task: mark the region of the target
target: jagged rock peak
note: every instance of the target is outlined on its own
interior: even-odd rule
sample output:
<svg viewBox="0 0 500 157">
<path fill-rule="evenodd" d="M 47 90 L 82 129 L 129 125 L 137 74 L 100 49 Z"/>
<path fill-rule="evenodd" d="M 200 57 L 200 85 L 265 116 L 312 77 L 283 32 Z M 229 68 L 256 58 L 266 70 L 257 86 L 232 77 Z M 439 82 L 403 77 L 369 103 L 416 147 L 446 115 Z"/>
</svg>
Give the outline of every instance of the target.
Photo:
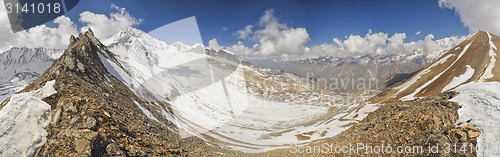
<svg viewBox="0 0 500 157">
<path fill-rule="evenodd" d="M 103 44 L 95 37 L 93 32 L 89 29 L 89 31 L 82 33 L 77 37 L 71 36 L 69 46 L 59 59 L 55 61 L 53 65 L 40 77 L 40 82 L 46 82 L 44 81 L 54 80 L 57 76 L 62 75 L 74 75 L 85 80 L 89 82 L 97 83 L 101 82 L 107 78 L 112 77 L 107 70 L 101 60 L 103 56 L 113 61 L 117 60 L 113 56 Z"/>
<path fill-rule="evenodd" d="M 76 72 L 85 72 L 87 68 L 93 68 L 98 65 L 102 65 L 98 53 L 104 54 L 103 52 L 107 50 L 101 42 L 94 36 L 92 31 L 90 30 L 80 35 L 76 38 L 72 37 L 70 38 L 71 42 L 66 51 L 62 56 L 59 61 L 60 61 L 61 65 L 68 69 L 72 69 Z"/>
</svg>

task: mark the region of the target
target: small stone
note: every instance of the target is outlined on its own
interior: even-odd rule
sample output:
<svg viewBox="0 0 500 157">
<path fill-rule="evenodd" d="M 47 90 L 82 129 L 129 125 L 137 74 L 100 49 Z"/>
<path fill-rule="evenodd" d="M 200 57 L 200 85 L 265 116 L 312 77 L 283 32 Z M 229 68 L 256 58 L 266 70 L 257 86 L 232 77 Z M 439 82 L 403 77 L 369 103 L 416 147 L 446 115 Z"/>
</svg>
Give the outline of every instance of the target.
<svg viewBox="0 0 500 157">
<path fill-rule="evenodd" d="M 370 128 L 375 127 L 373 125 L 368 123 L 369 124 L 360 124 L 360 126 L 361 130 L 366 131 Z"/>
<path fill-rule="evenodd" d="M 406 105 L 397 105 L 397 109 L 400 110 L 405 110 L 410 108 L 412 106 Z"/>
<path fill-rule="evenodd" d="M 90 147 L 90 141 L 82 139 L 75 139 L 75 149 L 78 153 L 90 155 L 91 150 Z"/>
<path fill-rule="evenodd" d="M 96 125 L 97 122 L 95 118 L 91 117 L 87 117 L 89 118 L 86 118 L 84 123 L 83 126 L 85 128 L 89 129 L 93 129 Z"/>
<path fill-rule="evenodd" d="M 74 117 L 70 120 L 69 124 L 72 125 L 79 121 L 80 117 Z"/>
<path fill-rule="evenodd" d="M 467 134 L 465 132 L 461 131 L 456 131 L 455 133 L 455 137 L 461 142 L 467 142 Z"/>
<path fill-rule="evenodd" d="M 65 107 L 64 108 L 65 113 L 66 112 L 73 113 L 77 113 L 78 111 L 76 107 L 72 105 L 70 105 Z"/>
<path fill-rule="evenodd" d="M 468 129 L 467 133 L 469 136 L 469 138 L 474 139 L 478 137 L 481 133 L 479 131 L 469 130 Z"/>
<path fill-rule="evenodd" d="M 82 63 L 78 62 L 77 65 L 77 67 L 80 71 L 85 72 L 85 67 Z"/>
<path fill-rule="evenodd" d="M 466 130 L 479 131 L 479 129 L 475 127 L 471 124 L 469 123 L 468 125 L 463 128 Z"/>
<path fill-rule="evenodd" d="M 128 145 L 130 146 L 127 146 L 128 153 L 127 154 L 134 156 L 134 155 L 138 156 L 140 151 L 141 150 L 133 145 Z"/>
<path fill-rule="evenodd" d="M 57 109 L 53 117 L 51 124 L 56 124 L 60 119 L 62 111 L 59 109 Z"/>
<path fill-rule="evenodd" d="M 107 153 L 109 153 L 109 155 L 114 156 L 125 156 L 123 151 L 119 148 L 119 146 L 114 143 L 110 143 L 112 144 L 107 145 L 106 150 Z"/>
<path fill-rule="evenodd" d="M 108 113 L 109 112 L 104 111 L 104 115 L 109 118 L 112 116 Z"/>
</svg>

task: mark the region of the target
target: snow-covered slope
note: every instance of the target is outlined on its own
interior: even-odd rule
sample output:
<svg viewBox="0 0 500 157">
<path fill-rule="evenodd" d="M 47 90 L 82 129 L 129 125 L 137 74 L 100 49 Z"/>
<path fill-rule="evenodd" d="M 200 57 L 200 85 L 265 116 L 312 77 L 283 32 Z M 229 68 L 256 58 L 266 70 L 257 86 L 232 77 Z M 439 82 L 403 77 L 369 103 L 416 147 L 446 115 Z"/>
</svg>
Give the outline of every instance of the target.
<svg viewBox="0 0 500 157">
<path fill-rule="evenodd" d="M 500 120 L 500 69 L 497 62 L 500 51 L 497 50 L 496 45 L 500 40 L 498 36 L 491 34 L 487 32 L 479 31 L 447 53 L 441 56 L 436 62 L 421 70 L 411 78 L 399 86 L 389 90 L 383 94 L 374 97 L 371 101 L 376 102 L 405 101 L 416 99 L 419 97 L 429 96 L 452 90 L 459 92 L 458 96 L 451 99 L 463 107 L 459 109 L 459 122 L 456 124 L 464 124 L 469 123 L 477 127 L 481 130 L 481 134 L 478 140 L 478 156 L 500 156 L 500 151 L 498 144 L 500 137 L 498 123 Z"/>
<path fill-rule="evenodd" d="M 381 95 L 372 99 L 376 102 L 382 101 L 407 100 L 412 100 L 417 98 L 436 94 L 453 89 L 459 85 L 471 82 L 481 82 L 500 81 L 500 69 L 496 61 L 498 56 L 496 54 L 500 53 L 496 48 L 496 43 L 500 41 L 499 37 L 487 32 L 479 31 L 451 50 L 444 54 L 431 65 L 423 69 L 402 84 L 388 91 L 385 95 Z"/>
<path fill-rule="evenodd" d="M 224 50 L 217 51 L 208 49 L 199 44 L 192 46 L 188 46 L 178 42 L 170 45 L 158 40 L 139 30 L 129 28 L 106 40 L 109 50 L 114 53 L 121 67 L 105 57 L 101 56 L 102 61 L 110 73 L 121 80 L 138 94 L 147 98 L 142 92 L 146 90 L 154 94 L 156 98 L 169 102 L 172 106 L 175 118 L 170 120 L 177 123 L 183 136 L 198 135 L 202 133 L 213 137 L 226 146 L 243 151 L 256 152 L 286 147 L 291 143 L 300 144 L 323 138 L 331 137 L 348 128 L 344 125 L 360 120 L 365 113 L 377 108 L 358 102 L 354 105 L 350 103 L 341 103 L 345 98 L 333 92 L 304 85 L 311 81 L 292 74 L 270 69 L 260 68 L 241 62 L 230 53 Z M 357 114 L 361 116 L 348 116 Z"/>
<path fill-rule="evenodd" d="M 53 87 L 55 81 L 50 81 L 41 89 L 25 93 L 14 94 L 7 104 L 0 111 L 0 152 L 0 156 L 33 156 L 38 147 L 42 146 L 46 141 L 47 132 L 44 128 L 48 126 L 52 118 L 51 110 L 51 106 L 42 100 L 42 99 L 58 92 Z"/>
<path fill-rule="evenodd" d="M 161 112 L 169 112 L 170 108 L 167 103 L 150 99 L 143 99 L 138 96 L 108 70 L 115 70 L 104 66 L 103 59 L 116 63 L 117 69 L 122 67 L 104 45 L 95 37 L 93 32 L 90 30 L 76 37 L 70 36 L 70 43 L 64 53 L 39 77 L 22 90 L 22 92 L 36 91 L 44 86 L 52 84 L 57 93 L 41 100 L 49 105 L 41 106 L 25 99 L 32 98 L 28 95 L 15 96 L 0 105 L 1 111 L 6 113 L 7 117 L 20 118 L 13 120 L 12 125 L 8 123 L 2 125 L 6 131 L 1 133 L 11 134 L 8 130 L 23 127 L 21 131 L 11 130 L 15 136 L 24 134 L 23 140 L 13 139 L 7 139 L 7 144 L 0 146 L 0 152 L 8 150 L 11 143 L 15 145 L 24 143 L 31 149 L 23 148 L 20 152 L 24 151 L 35 152 L 34 156 L 119 156 L 125 154 L 132 156 L 147 156 L 151 154 L 162 156 L 167 156 L 173 153 L 172 149 L 179 148 L 179 137 L 172 122 Z M 45 128 L 46 143 L 43 138 L 38 138 L 41 133 L 25 129 L 32 127 L 39 129 L 36 123 L 46 124 L 46 120 L 51 121 Z M 25 114 L 24 112 L 36 114 L 46 110 L 54 116 L 44 116 L 40 119 L 35 115 Z M 42 98 L 47 95 L 36 94 L 32 97 Z M 28 105 L 38 105 L 37 110 L 31 109 Z M 14 154 L 7 154 L 4 156 L 19 156 Z M 36 138 L 29 138 L 34 135 Z"/>
<path fill-rule="evenodd" d="M 498 142 L 500 142 L 500 128 L 498 124 L 500 120 L 500 82 L 477 82 L 475 83 L 470 83 L 460 86 L 454 90 L 460 93 L 450 101 L 458 102 L 462 107 L 459 111 L 459 122 L 465 125 L 467 121 L 469 121 L 481 130 L 481 134 L 478 139 L 478 156 L 500 156 L 500 147 L 498 147 Z"/>
<path fill-rule="evenodd" d="M 0 55 L 0 69 L 3 71 L 0 75 L 0 82 L 14 82 L 28 79 L 32 79 L 37 77 L 43 73 L 53 62 L 56 59 L 62 54 L 63 50 L 46 49 L 38 48 L 34 49 L 26 48 L 19 48 L 15 47 L 1 54 Z"/>
<path fill-rule="evenodd" d="M 35 79 L 39 77 L 53 62 L 56 59 L 63 53 L 63 50 L 48 49 L 38 48 L 33 49 L 29 48 L 20 48 L 14 47 L 0 54 L 0 67 L 1 71 L 0 76 L 0 102 L 2 102 L 16 92 L 23 88 Z"/>
</svg>

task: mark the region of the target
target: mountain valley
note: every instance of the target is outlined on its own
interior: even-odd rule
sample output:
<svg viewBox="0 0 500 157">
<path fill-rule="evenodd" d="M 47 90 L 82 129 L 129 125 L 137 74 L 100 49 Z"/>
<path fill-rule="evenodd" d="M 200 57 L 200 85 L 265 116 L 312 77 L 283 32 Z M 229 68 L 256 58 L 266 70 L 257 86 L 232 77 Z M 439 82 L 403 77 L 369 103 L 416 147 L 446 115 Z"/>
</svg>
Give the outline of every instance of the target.
<svg viewBox="0 0 500 157">
<path fill-rule="evenodd" d="M 494 105 L 498 98 L 496 58 L 498 36 L 480 31 L 440 56 L 414 55 L 366 56 L 355 58 L 330 58 L 320 59 L 324 64 L 314 60 L 302 61 L 301 65 L 305 64 L 324 65 L 318 72 L 323 76 L 332 74 L 347 78 L 351 77 L 377 80 L 377 84 L 361 90 L 329 88 L 321 79 L 305 77 L 297 71 L 271 69 L 257 66 L 241 60 L 230 51 L 210 49 L 200 44 L 189 46 L 179 42 L 170 45 L 154 38 L 140 30 L 130 27 L 107 39 L 98 40 L 91 30 L 70 39 L 70 44 L 66 50 L 15 48 L 0 54 L 6 73 L 2 73 L 0 86 L 3 102 L 0 106 L 0 122 L 4 128 L 0 137 L 0 146 L 10 150 L 0 152 L 2 156 L 207 156 L 215 154 L 233 156 L 277 156 L 290 155 L 292 146 L 305 147 L 317 147 L 324 143 L 334 143 L 339 146 L 363 142 L 370 145 L 390 144 L 395 145 L 421 145 L 426 147 L 436 144 L 457 143 L 471 145 L 471 151 L 451 153 L 455 155 L 495 154 L 495 149 L 486 146 L 499 137 L 494 132 L 499 130 L 481 118 L 471 105 L 488 105 L 490 115 L 498 113 L 500 109 Z M 491 94 L 485 96 L 476 96 L 474 85 L 492 86 L 483 90 Z M 24 135 L 32 135 L 31 141 L 26 140 L 21 143 L 11 142 L 22 139 Z M 367 68 L 368 74 L 364 71 L 357 74 L 348 72 Z M 22 126 L 38 126 L 31 130 L 22 130 Z M 396 74 L 405 74 L 408 76 L 396 79 Z M 431 155 L 448 155 L 441 152 Z M 357 157 L 364 154 L 354 153 Z"/>
</svg>

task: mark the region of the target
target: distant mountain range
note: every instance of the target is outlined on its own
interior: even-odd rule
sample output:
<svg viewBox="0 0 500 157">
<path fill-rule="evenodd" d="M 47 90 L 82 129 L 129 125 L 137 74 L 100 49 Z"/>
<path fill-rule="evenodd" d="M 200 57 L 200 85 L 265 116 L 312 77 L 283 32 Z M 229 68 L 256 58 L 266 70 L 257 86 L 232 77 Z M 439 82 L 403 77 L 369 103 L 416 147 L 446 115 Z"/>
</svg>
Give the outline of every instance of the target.
<svg viewBox="0 0 500 157">
<path fill-rule="evenodd" d="M 432 99 L 442 104 L 448 99 L 434 99 L 435 94 L 442 98 L 442 93 L 456 90 L 462 93 L 452 100 L 461 103 L 474 103 L 491 113 L 477 118 L 490 118 L 477 123 L 484 133 L 480 136 L 482 144 L 496 140 L 498 129 L 487 124 L 499 119 L 493 115 L 500 111 L 494 104 L 498 102 L 500 87 L 496 58 L 498 53 L 496 45 L 500 38 L 487 32 L 478 32 L 454 47 L 443 47 L 442 51 L 431 54 L 371 55 L 338 58 L 326 57 L 277 63 L 278 70 L 261 67 L 242 61 L 229 51 L 209 49 L 201 44 L 187 45 L 180 42 L 168 44 L 134 28 L 128 28 L 101 42 L 91 30 L 76 37 L 72 36 L 66 50 L 15 48 L 0 54 L 0 66 L 3 70 L 0 76 L 0 92 L 3 103 L 0 104 L 0 156 L 208 156 L 216 154 L 235 156 L 245 153 L 260 153 L 272 150 L 289 148 L 290 144 L 307 145 L 322 140 L 328 140 L 353 127 L 356 131 L 342 140 L 364 136 L 374 136 L 370 129 L 376 125 L 368 125 L 365 118 L 371 113 L 383 120 L 383 124 L 411 126 L 421 121 L 387 122 L 394 119 L 376 111 L 382 103 L 404 103 L 433 105 Z M 423 108 L 415 108 L 404 104 L 382 110 L 401 115 L 408 108 L 428 111 Z M 441 117 L 455 114 L 455 110 L 451 107 L 439 112 Z M 465 104 L 466 110 L 462 111 L 467 118 L 477 113 Z M 485 97 L 475 95 L 475 86 L 484 87 Z M 435 126 L 446 127 L 455 121 L 451 120 Z M 437 121 L 432 117 L 423 119 Z M 486 152 L 492 151 L 482 145 Z M 429 98 L 418 102 L 421 97 Z M 449 97 L 455 94 L 443 93 Z"/>
<path fill-rule="evenodd" d="M 369 89 L 376 90 L 380 90 L 389 86 L 406 78 L 407 77 L 399 78 L 415 72 L 426 66 L 435 59 L 433 55 L 426 54 L 414 53 L 415 54 L 385 55 L 368 55 L 353 57 L 323 57 L 294 61 L 283 61 L 273 65 L 278 69 L 289 72 L 325 83 L 326 88 L 336 91 L 344 92 L 348 91 L 352 92 L 361 91 Z"/>
<path fill-rule="evenodd" d="M 20 48 L 14 47 L 0 54 L 0 68 L 2 72 L 0 74 L 0 101 L 3 101 L 9 97 L 16 92 L 20 90 L 26 86 L 30 82 L 37 78 L 47 69 L 48 69 L 55 59 L 57 59 L 63 52 L 63 50 L 58 50 L 38 48 L 36 49 L 24 48 Z"/>
<path fill-rule="evenodd" d="M 153 38 L 146 33 L 130 27 L 103 41 L 109 46 L 103 44 L 89 31 L 71 39 L 67 50 L 41 50 L 32 55 L 32 48 L 16 52 L 17 58 L 9 57 L 5 59 L 5 63 L 21 65 L 15 67 L 33 67 L 30 62 L 51 65 L 46 67 L 40 65 L 37 69 L 13 70 L 12 76 L 25 72 L 38 73 L 33 78 L 19 83 L 23 90 L 16 94 L 17 90 L 12 90 L 5 95 L 9 97 L 1 106 L 0 122 L 9 129 L 3 131 L 5 136 L 0 137 L 0 145 L 10 150 L 1 153 L 7 156 L 30 155 L 61 155 L 65 156 L 82 155 L 120 155 L 173 154 L 192 151 L 197 145 L 180 146 L 183 140 L 194 138 L 245 152 L 260 152 L 284 147 L 290 143 L 303 143 L 333 136 L 339 132 L 328 132 L 329 128 L 347 129 L 346 125 L 354 123 L 365 116 L 361 111 L 374 110 L 373 105 L 360 111 L 366 105 L 361 101 L 345 103 L 343 95 L 327 90 L 313 88 L 314 81 L 281 71 L 258 67 L 241 61 L 228 51 L 207 49 L 201 44 L 190 46 L 178 42 L 170 45 Z M 28 136 L 33 140 L 17 145 L 8 142 L 14 140 L 20 140 Z M 27 132 L 18 133 L 22 127 L 37 126 Z M 41 59 L 22 59 L 29 54 Z M 339 119 L 335 117 L 345 114 L 356 115 Z M 369 92 L 360 95 L 367 97 L 375 93 Z M 161 143 L 168 143 L 167 147 L 159 148 Z M 20 112 L 26 116 L 12 116 Z M 22 124 L 14 123 L 25 118 Z M 24 110 L 36 110 L 37 112 L 24 112 Z M 24 99 L 26 93 L 31 99 Z M 211 151 L 224 151 L 219 148 Z M 140 145 L 131 144 L 142 141 Z M 30 131 L 37 134 L 27 135 Z M 210 145 L 201 145 L 204 149 Z M 152 133 L 146 133 L 152 130 L 157 130 Z M 237 133 L 231 130 L 242 130 Z"/>
</svg>

